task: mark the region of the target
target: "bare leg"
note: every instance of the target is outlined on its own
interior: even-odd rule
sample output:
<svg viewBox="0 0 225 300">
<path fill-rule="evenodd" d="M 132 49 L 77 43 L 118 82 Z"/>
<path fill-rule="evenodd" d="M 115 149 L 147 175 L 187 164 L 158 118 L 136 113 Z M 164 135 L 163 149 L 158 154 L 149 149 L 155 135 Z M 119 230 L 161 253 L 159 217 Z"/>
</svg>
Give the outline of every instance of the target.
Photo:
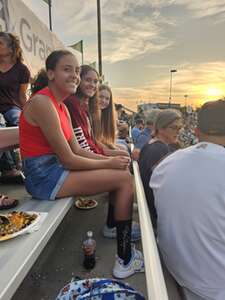
<svg viewBox="0 0 225 300">
<path fill-rule="evenodd" d="M 117 235 L 117 253 L 126 265 L 131 259 L 131 229 L 132 215 L 133 187 L 132 175 L 126 170 L 114 170 L 109 169 L 107 170 L 101 170 L 79 171 L 70 173 L 57 195 L 58 197 L 62 197 L 74 195 L 90 195 L 105 192 L 111 192 L 110 201 L 113 201 L 112 196 L 114 196 L 115 207 L 114 210 Z"/>
<path fill-rule="evenodd" d="M 115 218 L 117 221 L 122 220 L 126 220 L 131 219 L 131 215 L 133 196 L 133 185 L 132 178 L 129 171 L 108 169 L 106 170 L 99 170 L 77 171 L 72 171 L 66 179 L 63 185 L 59 191 L 56 197 L 61 197 L 81 195 L 93 195 L 104 192 L 112 192 L 115 196 Z"/>
</svg>

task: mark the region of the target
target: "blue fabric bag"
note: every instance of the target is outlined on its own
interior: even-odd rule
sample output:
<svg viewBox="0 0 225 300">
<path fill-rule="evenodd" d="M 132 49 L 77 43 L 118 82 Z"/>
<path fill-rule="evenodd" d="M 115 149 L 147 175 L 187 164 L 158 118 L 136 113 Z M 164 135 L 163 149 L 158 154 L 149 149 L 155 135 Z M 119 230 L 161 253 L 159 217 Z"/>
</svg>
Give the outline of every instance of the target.
<svg viewBox="0 0 225 300">
<path fill-rule="evenodd" d="M 56 299 L 57 300 L 121 300 L 125 299 L 130 300 L 146 300 L 142 294 L 135 290 L 126 283 L 121 282 L 117 280 L 111 279 L 104 279 L 94 278 L 92 279 L 88 279 L 75 281 L 73 280 L 62 289 Z"/>
</svg>

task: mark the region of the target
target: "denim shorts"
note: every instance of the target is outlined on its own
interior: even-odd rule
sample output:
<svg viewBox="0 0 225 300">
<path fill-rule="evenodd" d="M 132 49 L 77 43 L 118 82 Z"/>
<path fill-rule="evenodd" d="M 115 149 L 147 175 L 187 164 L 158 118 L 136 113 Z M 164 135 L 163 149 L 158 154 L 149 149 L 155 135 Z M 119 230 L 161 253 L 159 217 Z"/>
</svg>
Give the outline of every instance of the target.
<svg viewBox="0 0 225 300">
<path fill-rule="evenodd" d="M 23 169 L 25 177 L 25 186 L 27 190 L 32 196 L 34 198 L 42 200 L 55 200 L 58 192 L 61 187 L 65 181 L 65 180 L 69 173 L 69 171 L 64 168 L 59 161 L 56 155 L 49 154 L 51 155 L 44 155 L 36 157 L 27 158 L 22 161 L 23 165 Z"/>
<path fill-rule="evenodd" d="M 21 112 L 21 109 L 20 108 L 16 106 L 13 106 L 5 112 L 3 114 L 5 119 L 9 126 L 19 126 L 19 120 Z"/>
</svg>

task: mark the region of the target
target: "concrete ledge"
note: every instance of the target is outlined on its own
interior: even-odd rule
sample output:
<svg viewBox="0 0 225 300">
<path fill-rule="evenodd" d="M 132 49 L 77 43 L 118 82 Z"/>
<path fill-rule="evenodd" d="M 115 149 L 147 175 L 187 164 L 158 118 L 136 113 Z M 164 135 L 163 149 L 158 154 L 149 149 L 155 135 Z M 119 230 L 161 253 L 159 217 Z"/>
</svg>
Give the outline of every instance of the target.
<svg viewBox="0 0 225 300">
<path fill-rule="evenodd" d="M 39 230 L 30 234 L 23 235 L 7 241 L 1 242 L 0 251 L 0 264 L 1 268 L 0 287 L 0 300 L 9 300 L 13 295 L 20 284 L 28 272 L 51 237 L 72 205 L 73 201 L 72 197 L 61 199 L 55 201 L 26 200 L 21 206 L 17 207 L 17 210 L 29 211 L 48 212 L 48 215 L 44 222 Z"/>
<path fill-rule="evenodd" d="M 17 127 L 1 127 L 0 130 L 0 149 L 6 149 L 9 147 L 16 147 L 19 143 L 19 128 Z"/>
</svg>

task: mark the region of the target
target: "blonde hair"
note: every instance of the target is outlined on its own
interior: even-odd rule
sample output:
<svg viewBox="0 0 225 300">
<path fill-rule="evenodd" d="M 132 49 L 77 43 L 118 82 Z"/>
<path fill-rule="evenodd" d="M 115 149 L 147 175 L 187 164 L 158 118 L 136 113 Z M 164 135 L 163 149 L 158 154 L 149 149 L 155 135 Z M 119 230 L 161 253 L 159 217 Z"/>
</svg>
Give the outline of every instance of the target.
<svg viewBox="0 0 225 300">
<path fill-rule="evenodd" d="M 89 98 L 88 106 L 89 114 L 89 118 L 91 123 L 92 137 L 95 139 L 93 140 L 99 141 L 101 136 L 101 116 L 100 112 L 98 94 L 98 90 L 93 97 Z M 88 65 L 82 65 L 80 69 L 80 77 L 82 82 L 84 76 L 89 72 L 92 71 L 96 73 L 98 78 L 99 78 L 99 75 L 97 71 L 92 67 Z M 83 94 L 79 84 L 79 86 L 75 95 L 78 97 L 78 98 L 83 96 Z"/>
<path fill-rule="evenodd" d="M 101 110 L 101 133 L 100 142 L 101 142 L 106 145 L 110 148 L 115 148 L 116 129 L 115 116 L 114 105 L 113 103 L 112 92 L 109 86 L 103 84 L 99 86 L 99 92 L 103 90 L 107 90 L 109 92 L 110 96 L 110 100 L 109 104 L 105 109 Z"/>
</svg>

